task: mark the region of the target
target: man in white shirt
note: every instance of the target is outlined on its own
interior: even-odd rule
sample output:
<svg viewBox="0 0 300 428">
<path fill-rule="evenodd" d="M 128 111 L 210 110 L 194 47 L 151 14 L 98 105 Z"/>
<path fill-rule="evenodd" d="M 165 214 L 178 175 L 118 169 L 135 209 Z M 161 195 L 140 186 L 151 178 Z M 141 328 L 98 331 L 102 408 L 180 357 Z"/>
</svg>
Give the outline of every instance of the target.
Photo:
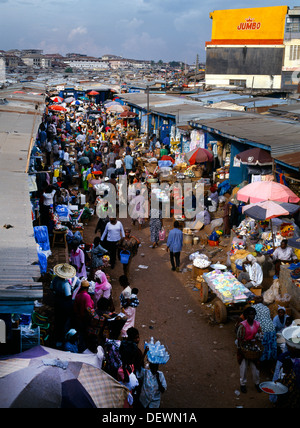
<svg viewBox="0 0 300 428">
<path fill-rule="evenodd" d="M 280 247 L 276 248 L 276 249 L 273 253 L 272 257 L 275 265 L 275 276 L 279 277 L 280 270 L 280 266 L 282 262 L 285 263 L 292 263 L 293 261 L 297 261 L 297 258 L 293 250 L 293 248 L 289 247 L 288 246 L 288 241 L 287 239 L 283 239 L 281 243 Z"/>
<path fill-rule="evenodd" d="M 261 267 L 256 260 L 256 258 L 252 255 L 248 255 L 245 262 L 243 263 L 244 271 L 238 276 L 238 280 L 241 282 L 245 281 L 245 287 L 249 288 L 253 287 L 257 287 L 261 286 L 263 279 L 263 272 Z"/>
<path fill-rule="evenodd" d="M 101 237 L 101 241 L 104 241 L 106 237 L 106 242 L 102 245 L 109 251 L 111 269 L 112 268 L 113 270 L 116 262 L 116 257 L 117 245 L 121 238 L 125 237 L 124 229 L 122 223 L 115 218 L 110 218 L 110 220 L 107 224 L 103 233 Z"/>
<path fill-rule="evenodd" d="M 63 157 L 64 155 L 63 159 L 65 162 L 69 162 L 69 154 L 67 150 L 65 149 L 64 153 Z"/>
</svg>

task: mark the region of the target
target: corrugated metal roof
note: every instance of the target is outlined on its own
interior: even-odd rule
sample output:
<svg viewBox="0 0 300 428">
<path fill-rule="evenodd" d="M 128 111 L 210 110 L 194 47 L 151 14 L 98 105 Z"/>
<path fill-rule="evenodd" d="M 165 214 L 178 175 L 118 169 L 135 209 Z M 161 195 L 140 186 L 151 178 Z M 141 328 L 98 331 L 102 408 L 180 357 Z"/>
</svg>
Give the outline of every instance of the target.
<svg viewBox="0 0 300 428">
<path fill-rule="evenodd" d="M 4 300 L 34 300 L 42 297 L 42 284 L 37 281 L 40 277 L 36 244 L 34 237 L 31 213 L 31 206 L 28 182 L 28 175 L 26 171 L 28 151 L 32 140 L 36 135 L 43 111 L 44 95 L 30 94 L 25 95 L 21 101 L 17 99 L 23 94 L 13 94 L 17 87 L 12 87 L 0 92 L 0 97 L 6 98 L 10 103 L 0 106 L 0 180 L 1 184 L 0 201 L 0 306 Z M 30 85 L 30 90 L 35 89 L 34 85 Z M 42 89 L 39 85 L 36 92 Z M 13 226 L 8 228 L 4 225 Z M 35 108 L 38 103 L 38 109 Z"/>
<path fill-rule="evenodd" d="M 224 118 L 211 120 L 202 119 L 198 121 L 190 122 L 192 126 L 209 128 L 213 131 L 248 144 L 252 143 L 266 148 L 271 149 L 271 154 L 274 159 L 278 159 L 283 156 L 300 152 L 300 123 L 291 121 L 268 117 L 268 118 L 257 115 L 250 115 L 246 113 L 242 113 L 239 117 Z M 298 161 L 296 161 L 290 164 L 299 167 Z"/>
</svg>

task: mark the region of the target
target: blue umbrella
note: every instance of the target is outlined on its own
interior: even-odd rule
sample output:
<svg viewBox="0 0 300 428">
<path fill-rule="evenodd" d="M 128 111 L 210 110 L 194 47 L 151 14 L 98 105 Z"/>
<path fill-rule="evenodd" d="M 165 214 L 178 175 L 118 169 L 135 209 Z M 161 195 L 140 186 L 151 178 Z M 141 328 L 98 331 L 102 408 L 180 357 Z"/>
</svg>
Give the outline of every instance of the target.
<svg viewBox="0 0 300 428">
<path fill-rule="evenodd" d="M 288 240 L 288 245 L 291 247 L 298 249 L 300 249 L 300 237 L 297 236 L 289 239 Z"/>
<path fill-rule="evenodd" d="M 300 207 L 299 205 L 288 203 L 277 203 L 283 208 L 288 211 L 290 215 L 293 215 L 299 211 Z"/>
</svg>

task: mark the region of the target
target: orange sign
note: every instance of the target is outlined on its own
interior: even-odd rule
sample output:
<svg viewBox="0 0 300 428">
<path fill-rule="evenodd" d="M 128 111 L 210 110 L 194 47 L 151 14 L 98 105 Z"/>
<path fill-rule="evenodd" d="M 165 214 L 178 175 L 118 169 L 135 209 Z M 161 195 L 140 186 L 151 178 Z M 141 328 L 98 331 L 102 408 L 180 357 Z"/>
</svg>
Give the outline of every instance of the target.
<svg viewBox="0 0 300 428">
<path fill-rule="evenodd" d="M 210 44 L 283 44 L 286 15 L 288 11 L 288 6 L 275 6 L 273 7 L 249 8 L 242 9 L 218 10 L 211 13 L 209 17 L 213 19 L 212 27 L 212 38 Z"/>
</svg>

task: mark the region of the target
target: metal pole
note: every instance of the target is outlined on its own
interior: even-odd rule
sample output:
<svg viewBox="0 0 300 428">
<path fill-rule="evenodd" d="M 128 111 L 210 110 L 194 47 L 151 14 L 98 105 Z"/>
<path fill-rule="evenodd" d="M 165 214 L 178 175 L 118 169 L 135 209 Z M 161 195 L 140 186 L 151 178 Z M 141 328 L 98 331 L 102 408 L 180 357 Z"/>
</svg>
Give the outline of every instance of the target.
<svg viewBox="0 0 300 428">
<path fill-rule="evenodd" d="M 150 114 L 149 109 L 149 87 L 147 84 L 147 138 L 146 143 L 147 141 L 147 147 L 149 144 L 149 133 L 150 129 L 149 122 L 149 118 Z"/>
</svg>

